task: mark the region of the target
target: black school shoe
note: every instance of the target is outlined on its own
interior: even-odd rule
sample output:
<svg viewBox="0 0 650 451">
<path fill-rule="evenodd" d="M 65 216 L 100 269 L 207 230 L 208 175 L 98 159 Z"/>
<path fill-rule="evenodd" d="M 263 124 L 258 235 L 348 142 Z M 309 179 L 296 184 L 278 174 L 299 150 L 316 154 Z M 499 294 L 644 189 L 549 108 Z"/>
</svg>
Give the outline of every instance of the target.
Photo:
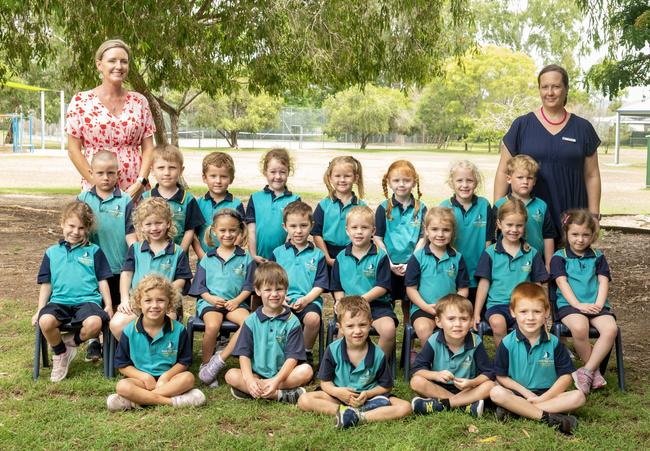
<svg viewBox="0 0 650 451">
<path fill-rule="evenodd" d="M 557 427 L 559 431 L 567 435 L 571 435 L 578 425 L 578 421 L 576 417 L 571 415 L 562 414 L 554 413 L 549 413 L 547 424 L 551 427 Z"/>
<path fill-rule="evenodd" d="M 95 362 L 99 361 L 102 357 L 102 347 L 98 339 L 93 339 L 88 342 L 85 359 L 83 359 L 87 362 Z"/>
</svg>

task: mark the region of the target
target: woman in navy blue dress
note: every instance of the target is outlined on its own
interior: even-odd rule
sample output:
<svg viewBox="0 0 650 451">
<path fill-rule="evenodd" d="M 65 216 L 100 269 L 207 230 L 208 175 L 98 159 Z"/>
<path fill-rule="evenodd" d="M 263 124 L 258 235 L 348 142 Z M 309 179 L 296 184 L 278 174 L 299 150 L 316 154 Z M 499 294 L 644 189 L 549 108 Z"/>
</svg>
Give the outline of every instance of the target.
<svg viewBox="0 0 650 451">
<path fill-rule="evenodd" d="M 507 194 L 508 188 L 505 171 L 507 162 L 512 156 L 523 154 L 531 156 L 539 165 L 536 184 L 532 194 L 544 200 L 549 206 L 553 222 L 560 237 L 562 213 L 572 208 L 587 208 L 598 221 L 600 217 L 601 182 L 597 152 L 600 141 L 593 126 L 585 119 L 566 111 L 569 82 L 566 70 L 556 65 L 550 65 L 543 68 L 538 77 L 538 84 L 542 105 L 540 109 L 519 117 L 514 121 L 503 139 L 500 160 L 495 177 L 494 196 L 495 201 Z"/>
</svg>

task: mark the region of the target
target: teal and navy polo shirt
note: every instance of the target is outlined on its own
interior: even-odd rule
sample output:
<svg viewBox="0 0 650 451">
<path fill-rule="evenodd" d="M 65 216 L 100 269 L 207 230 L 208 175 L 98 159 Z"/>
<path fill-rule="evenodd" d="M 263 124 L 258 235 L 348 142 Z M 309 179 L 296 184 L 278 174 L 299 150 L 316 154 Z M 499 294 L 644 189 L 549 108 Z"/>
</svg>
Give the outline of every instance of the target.
<svg viewBox="0 0 650 451">
<path fill-rule="evenodd" d="M 382 238 L 390 259 L 393 264 L 400 264 L 407 263 L 414 251 L 417 243 L 423 235 L 424 225 L 424 218 L 428 209 L 425 204 L 421 202 L 417 214 L 414 214 L 415 208 L 415 200 L 412 194 L 410 204 L 405 206 L 396 199 L 393 194 L 391 202 L 393 206 L 390 220 L 386 214 L 388 207 L 388 200 L 383 201 L 377 208 L 375 216 L 375 222 L 376 230 L 375 235 Z"/>
<path fill-rule="evenodd" d="M 460 202 L 454 196 L 443 201 L 440 206 L 451 208 L 454 212 L 456 222 L 456 226 L 454 247 L 462 254 L 466 264 L 469 275 L 470 283 L 470 287 L 477 287 L 477 281 L 474 276 L 479 259 L 486 247 L 486 242 L 493 241 L 494 235 L 494 228 L 495 221 L 493 217 L 493 211 L 487 199 L 473 195 L 471 205 L 467 211 Z"/>
<path fill-rule="evenodd" d="M 192 356 L 188 334 L 183 324 L 166 316 L 163 326 L 156 336 L 152 337 L 147 333 L 142 324 L 143 316 L 141 316 L 129 323 L 124 329 L 116 351 L 115 360 L 115 368 L 124 368 L 132 366 L 155 377 L 159 377 L 178 363 L 187 367 L 192 365 Z"/>
<path fill-rule="evenodd" d="M 37 278 L 37 284 L 50 283 L 52 287 L 52 291 L 49 302 L 72 306 L 90 302 L 102 305 L 102 298 L 98 285 L 99 281 L 109 279 L 113 274 L 106 258 L 100 247 L 92 243 L 85 244 L 80 243 L 73 246 L 61 239 L 58 244 L 52 246 L 47 249 L 42 260 Z"/>
<path fill-rule="evenodd" d="M 256 237 L 257 255 L 267 259 L 271 257 L 274 249 L 285 242 L 287 234 L 282 226 L 283 222 L 283 210 L 289 203 L 300 200 L 300 196 L 293 194 L 287 188 L 279 197 L 266 185 L 262 191 L 256 192 L 251 195 L 247 204 L 245 220 L 247 224 L 252 223 L 256 223 Z"/>
<path fill-rule="evenodd" d="M 385 294 L 371 302 L 391 302 L 390 292 L 391 286 L 391 272 L 388 257 L 384 250 L 371 243 L 367 254 L 359 260 L 352 254 L 352 244 L 348 245 L 345 249 L 338 254 L 332 269 L 330 292 L 343 291 L 345 296 L 362 295 L 377 286 L 384 288 L 389 291 Z"/>
<path fill-rule="evenodd" d="M 113 274 L 120 274 L 128 248 L 126 240 L 127 235 L 135 232 L 132 221 L 133 204 L 130 195 L 123 192 L 116 186 L 114 191 L 107 199 L 103 199 L 96 193 L 96 187 L 92 187 L 90 191 L 84 191 L 78 195 L 78 199 L 85 203 L 93 210 L 98 222 L 97 226 L 90 235 L 90 241 L 99 245 L 106 256 Z"/>
<path fill-rule="evenodd" d="M 331 258 L 335 258 L 338 253 L 351 242 L 346 232 L 346 218 L 351 208 L 360 205 L 365 207 L 366 203 L 358 198 L 353 192 L 351 200 L 344 205 L 341 200 L 334 195 L 330 197 L 329 196 L 320 201 L 314 211 L 314 226 L 311 232 L 312 236 L 321 236 L 327 245 L 328 252 Z"/>
<path fill-rule="evenodd" d="M 190 280 L 192 275 L 187 254 L 183 251 L 181 247 L 170 240 L 166 248 L 160 251 L 156 255 L 151 249 L 149 244 L 146 240 L 142 242 L 135 242 L 129 249 L 122 270 L 134 272 L 131 286 L 132 290 L 144 276 L 153 273 L 161 275 L 172 282 L 178 279 Z"/>
<path fill-rule="evenodd" d="M 418 354 L 411 370 L 411 377 L 418 371 L 422 370 L 429 371 L 441 371 L 448 370 L 457 378 L 473 379 L 482 375 L 494 380 L 494 372 L 493 363 L 489 358 L 480 337 L 472 332 L 467 333 L 463 347 L 456 352 L 452 351 L 447 344 L 443 330 L 438 330 L 431 335 Z M 453 386 L 453 380 L 446 383 Z"/>
<path fill-rule="evenodd" d="M 325 290 L 329 290 L 329 284 L 328 269 L 323 252 L 317 248 L 310 241 L 302 250 L 298 250 L 292 243 L 288 242 L 283 245 L 279 246 L 274 250 L 270 260 L 275 261 L 284 268 L 288 275 L 289 285 L 287 292 L 287 300 L 289 304 L 293 304 L 297 299 L 304 296 L 308 293 L 315 287 L 321 288 Z M 318 306 L 322 311 L 322 299 L 319 295 L 312 303 Z"/>
<path fill-rule="evenodd" d="M 222 297 L 227 300 L 233 299 L 244 291 L 253 291 L 253 277 L 256 265 L 251 256 L 241 248 L 237 246 L 228 260 L 223 260 L 213 248 L 198 262 L 196 274 L 188 294 L 197 298 L 197 316 L 201 316 L 204 309 L 213 305 L 201 298 L 201 294 L 206 293 Z"/>
<path fill-rule="evenodd" d="M 306 357 L 301 324 L 297 317 L 287 308 L 280 314 L 274 317 L 268 317 L 263 312 L 263 305 L 252 314 L 247 317 L 242 326 L 240 334 L 232 354 L 236 356 L 244 356 L 251 359 L 252 371 L 256 374 L 267 379 L 275 376 L 284 364 L 287 359 L 295 359 L 299 362 L 305 361 Z"/>
<path fill-rule="evenodd" d="M 348 357 L 347 344 L 344 337 L 331 343 L 327 348 L 320 366 L 318 376 L 321 381 L 331 381 L 337 387 L 348 387 L 357 392 L 367 391 L 379 386 L 388 389 L 393 387 L 393 377 L 383 351 L 368 338 L 367 343 L 367 352 L 363 360 L 355 367 Z"/>
<path fill-rule="evenodd" d="M 554 225 L 551 218 L 550 211 L 545 201 L 532 195 L 527 201 L 523 201 L 527 210 L 526 235 L 526 241 L 538 251 L 544 257 L 544 239 L 555 239 L 557 235 Z M 502 204 L 507 200 L 513 198 L 511 194 L 496 201 L 494 207 L 495 213 Z"/>
<path fill-rule="evenodd" d="M 405 275 L 405 286 L 416 286 L 419 293 L 427 304 L 436 304 L 440 298 L 448 294 L 455 293 L 461 288 L 469 287 L 469 277 L 463 256 L 449 246 L 440 260 L 431 250 L 428 242 L 424 248 L 417 250 L 409 260 Z M 410 315 L 421 309 L 412 301 L 410 309 Z"/>
<path fill-rule="evenodd" d="M 502 341 L 496 352 L 495 363 L 495 372 L 497 376 L 507 376 L 531 391 L 544 391 L 552 387 L 559 377 L 566 374 L 571 374 L 575 369 L 565 345 L 555 336 L 542 329 L 539 338 L 533 346 L 516 327 Z"/>
<path fill-rule="evenodd" d="M 151 190 L 143 193 L 143 199 L 151 197 L 160 197 L 166 200 L 169 205 L 173 215 L 173 219 L 177 232 L 173 239 L 176 244 L 181 244 L 184 234 L 188 230 L 194 230 L 206 223 L 196 201 L 192 195 L 179 186 L 177 192 L 169 199 L 165 198 L 158 192 L 158 184 Z"/>
<path fill-rule="evenodd" d="M 208 252 L 210 248 L 205 241 L 205 232 L 212 224 L 215 213 L 225 208 L 230 208 L 235 210 L 241 215 L 242 221 L 245 215 L 243 204 L 240 199 L 234 197 L 230 192 L 226 192 L 224 199 L 216 203 L 208 190 L 205 195 L 196 199 L 197 203 L 205 222 L 201 225 L 197 231 L 199 241 L 204 252 Z M 212 239 L 216 247 L 220 246 L 218 240 L 214 234 L 212 234 Z"/>
<path fill-rule="evenodd" d="M 596 302 L 599 286 L 598 276 L 602 275 L 611 280 L 609 265 L 601 251 L 590 248 L 586 249 L 583 256 L 576 255 L 569 247 L 559 250 L 554 254 L 551 260 L 551 279 L 554 280 L 562 276 L 566 277 L 573 292 L 578 300 L 582 303 L 588 303 L 592 304 Z M 557 309 L 570 305 L 558 287 L 556 291 L 557 295 Z M 606 300 L 605 307 L 610 308 L 609 302 Z"/>
<path fill-rule="evenodd" d="M 475 274 L 475 278 L 484 278 L 490 281 L 487 302 L 487 309 L 497 305 L 509 305 L 512 292 L 517 285 L 523 282 L 544 282 L 549 278 L 540 254 L 522 239 L 520 248 L 514 258 L 503 249 L 502 238 L 499 238 L 496 243 L 491 245 L 485 250 L 480 259 Z"/>
</svg>

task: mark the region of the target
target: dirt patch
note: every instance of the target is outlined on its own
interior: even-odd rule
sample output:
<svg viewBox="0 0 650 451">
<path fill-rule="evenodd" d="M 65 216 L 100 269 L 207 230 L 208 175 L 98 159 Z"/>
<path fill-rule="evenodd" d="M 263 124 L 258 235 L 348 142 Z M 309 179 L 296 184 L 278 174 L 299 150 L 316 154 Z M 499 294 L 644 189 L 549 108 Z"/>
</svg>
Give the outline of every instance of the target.
<svg viewBox="0 0 650 451">
<path fill-rule="evenodd" d="M 59 239 L 59 208 L 71 198 L 64 196 L 49 197 L 43 196 L 13 196 L 5 195 L 0 197 L 0 276 L 1 298 L 21 300 L 35 309 L 37 303 L 38 287 L 35 281 L 42 256 L 46 248 Z M 610 301 L 614 307 L 623 336 L 625 361 L 629 377 L 645 378 L 650 368 L 650 336 L 647 332 L 647 318 L 650 313 L 650 306 L 647 302 L 647 294 L 650 290 L 650 279 L 648 275 L 650 267 L 650 234 L 607 231 L 597 247 L 604 251 L 612 270 L 613 281 L 610 290 Z M 190 308 L 191 302 L 188 298 L 185 303 Z"/>
</svg>

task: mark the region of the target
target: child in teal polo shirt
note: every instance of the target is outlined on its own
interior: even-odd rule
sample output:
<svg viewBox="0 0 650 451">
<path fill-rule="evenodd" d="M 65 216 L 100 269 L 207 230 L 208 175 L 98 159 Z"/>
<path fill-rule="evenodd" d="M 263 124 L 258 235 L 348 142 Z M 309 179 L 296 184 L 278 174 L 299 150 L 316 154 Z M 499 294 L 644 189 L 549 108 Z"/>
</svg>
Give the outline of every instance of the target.
<svg viewBox="0 0 650 451">
<path fill-rule="evenodd" d="M 425 233 L 427 240 L 424 248 L 417 250 L 408 262 L 405 280 L 407 293 L 411 302 L 410 313 L 410 320 L 421 343 L 425 342 L 431 335 L 436 327 L 435 318 L 438 300 L 447 294 L 456 293 L 464 297 L 468 296 L 469 288 L 469 280 L 463 256 L 452 248 L 451 244 L 454 240 L 456 226 L 454 213 L 451 209 L 444 207 L 433 207 L 427 214 L 425 218 Z"/>
<path fill-rule="evenodd" d="M 88 191 L 83 191 L 77 198 L 90 206 L 97 220 L 97 225 L 90 235 L 90 241 L 100 246 L 108 261 L 113 275 L 107 280 L 111 294 L 114 312 L 120 301 L 120 294 L 119 285 L 121 270 L 124 263 L 128 247 L 136 241 L 136 236 L 132 221 L 133 204 L 129 194 L 121 191 L 117 185 L 118 177 L 118 161 L 114 153 L 106 150 L 101 150 L 93 156 L 91 163 L 91 172 L 96 184 Z M 98 361 L 101 357 L 101 347 L 99 341 L 91 338 L 88 343 L 86 361 Z"/>
<path fill-rule="evenodd" d="M 203 320 L 205 327 L 202 343 L 202 361 L 199 371 L 199 377 L 203 383 L 213 387 L 218 386 L 217 375 L 225 367 L 227 358 L 231 355 L 238 337 L 239 330 L 232 336 L 227 345 L 221 352 L 214 353 L 218 334 L 225 319 L 241 326 L 249 314 L 248 301 L 253 289 L 253 276 L 255 269 L 255 263 L 251 256 L 235 243 L 246 240 L 246 225 L 240 213 L 230 208 L 223 208 L 214 215 L 214 221 L 210 229 L 206 231 L 206 242 L 213 248 L 212 236 L 219 240 L 219 246 L 209 250 L 197 265 L 197 272 L 188 294 L 197 298 L 196 315 Z"/>
<path fill-rule="evenodd" d="M 39 294 L 37 311 L 32 318 L 32 325 L 38 324 L 43 335 L 54 352 L 51 382 L 59 382 L 65 378 L 70 364 L 77 352 L 77 348 L 82 342 L 99 335 L 104 321 L 108 321 L 113 312 L 110 291 L 107 280 L 112 274 L 109 264 L 104 254 L 98 246 L 88 241 L 88 236 L 96 222 L 91 208 L 83 202 L 76 200 L 64 206 L 61 216 L 63 239 L 46 250 L 39 271 L 37 281 L 41 286 Z M 77 332 L 62 337 L 59 327 L 68 323 L 82 326 Z M 102 300 L 105 306 L 102 311 Z"/>
<path fill-rule="evenodd" d="M 206 242 L 205 235 L 206 231 L 213 223 L 215 213 L 225 208 L 235 209 L 243 218 L 245 214 L 244 208 L 240 199 L 234 197 L 228 190 L 229 185 L 234 181 L 235 173 L 235 165 L 231 156 L 222 152 L 213 152 L 204 157 L 202 164 L 202 178 L 208 189 L 205 195 L 197 198 L 197 204 L 203 216 L 205 223 L 198 228 L 193 244 L 193 249 L 200 260 L 211 248 Z M 216 248 L 220 244 L 215 236 L 211 236 Z"/>
<path fill-rule="evenodd" d="M 323 176 L 323 180 L 328 191 L 328 196 L 319 202 L 314 212 L 314 226 L 311 233 L 314 237 L 314 243 L 324 254 L 329 267 L 333 267 L 336 256 L 351 242 L 345 231 L 346 218 L 351 208 L 358 205 L 367 205 L 362 199 L 364 195 L 364 186 L 361 162 L 351 156 L 338 156 L 331 160 Z M 359 198 L 353 190 L 356 183 Z"/>
<path fill-rule="evenodd" d="M 321 391 L 308 392 L 299 398 L 298 407 L 304 411 L 323 413 L 336 416 L 336 426 L 342 428 L 350 427 L 362 422 L 386 421 L 406 417 L 411 411 L 409 403 L 390 394 L 393 384 L 393 379 L 390 368 L 384 353 L 368 338 L 372 319 L 369 302 L 359 296 L 348 296 L 340 299 L 337 304 L 339 332 L 344 336 L 329 345 L 320 366 L 319 375 Z"/>
<path fill-rule="evenodd" d="M 128 324 L 124 330 L 116 352 L 115 365 L 125 378 L 117 382 L 116 393 L 108 396 L 106 405 L 110 411 L 119 411 L 147 405 L 165 405 L 177 407 L 198 406 L 205 403 L 205 395 L 199 390 L 194 388 L 194 375 L 187 370 L 192 363 L 192 358 L 188 334 L 183 324 L 172 319 L 167 315 L 181 299 L 179 292 L 167 279 L 159 275 L 149 275 L 140 280 L 133 293 L 134 306 L 142 312 L 139 317 Z"/>
<path fill-rule="evenodd" d="M 565 434 L 570 434 L 577 426 L 577 420 L 574 416 L 564 414 L 583 406 L 586 401 L 585 395 L 579 390 L 566 391 L 572 383 L 571 373 L 575 370 L 566 346 L 555 336 L 548 333 L 545 327 L 547 318 L 550 312 L 550 305 L 544 289 L 537 284 L 525 282 L 520 284 L 513 290 L 510 304 L 511 314 L 515 317 L 517 326 L 501 343 L 496 352 L 495 371 L 499 385 L 491 390 L 490 397 L 497 406 L 497 419 L 504 420 L 510 412 L 524 417 L 541 421 L 552 427 L 556 427 Z"/>
<path fill-rule="evenodd" d="M 155 147 L 153 152 L 152 173 L 158 184 L 151 190 L 143 193 L 143 199 L 154 197 L 164 198 L 172 212 L 176 232 L 172 240 L 181 247 L 184 252 L 188 252 L 194 238 L 195 230 L 204 225 L 205 221 L 196 201 L 190 192 L 186 191 L 181 185 L 181 177 L 184 169 L 182 152 L 176 147 L 168 144 L 163 144 Z"/>
<path fill-rule="evenodd" d="M 415 413 L 422 415 L 461 407 L 472 416 L 480 417 L 483 412 L 485 399 L 489 398 L 489 394 L 494 385 L 493 363 L 488 357 L 481 338 L 469 330 L 472 326 L 473 308 L 470 300 L 456 294 L 448 294 L 436 303 L 436 323 L 439 329 L 426 341 L 414 362 L 410 384 L 411 388 L 424 397 L 414 397 L 411 404 Z"/>
<path fill-rule="evenodd" d="M 130 291 L 135 288 L 141 279 L 148 274 L 155 273 L 162 275 L 174 285 L 181 292 L 191 280 L 192 275 L 187 255 L 180 246 L 171 241 L 175 231 L 172 213 L 164 199 L 158 198 L 149 198 L 142 201 L 135 210 L 133 217 L 136 234 L 139 240 L 130 246 L 122 270 L 120 284 L 121 302 L 110 324 L 113 335 L 119 340 L 123 328 L 136 317 L 130 303 Z M 171 312 L 172 319 L 176 319 L 176 312 Z"/>
<path fill-rule="evenodd" d="M 577 387 L 587 395 L 591 389 L 598 389 L 606 386 L 606 381 L 600 372 L 599 366 L 613 347 L 618 331 L 615 318 L 608 301 L 608 289 L 611 278 L 608 264 L 602 252 L 591 247 L 597 236 L 597 227 L 596 222 L 588 210 L 569 210 L 563 221 L 566 240 L 566 247 L 557 251 L 551 261 L 551 278 L 557 283 L 557 317 L 570 329 L 575 349 L 584 365 L 572 374 Z M 591 324 L 598 330 L 599 336 L 592 348 L 589 339 L 589 328 Z"/>
<path fill-rule="evenodd" d="M 527 218 L 527 209 L 521 200 L 513 198 L 505 201 L 498 210 L 497 225 L 501 231 L 501 235 L 495 244 L 488 247 L 481 256 L 475 274 L 479 280 L 474 311 L 474 324 L 477 329 L 482 317 L 482 311 L 487 298 L 487 309 L 484 315 L 492 330 L 494 342 L 497 347 L 502 339 L 515 323 L 514 318 L 510 315 L 509 302 L 510 296 L 515 286 L 522 282 L 528 281 L 542 283 L 549 278 L 540 254 L 522 238 Z"/>
<path fill-rule="evenodd" d="M 300 322 L 290 309 L 284 306 L 288 284 L 287 272 L 275 262 L 266 262 L 257 267 L 254 278 L 254 289 L 261 298 L 263 305 L 247 318 L 242 326 L 233 354 L 239 357 L 240 368 L 232 368 L 225 375 L 226 382 L 231 386 L 231 393 L 236 399 L 261 398 L 295 404 L 300 396 L 305 393 L 304 386 L 313 378 L 313 370 L 309 364 L 303 363 L 306 357 Z"/>
<path fill-rule="evenodd" d="M 453 244 L 454 248 L 463 255 L 469 276 L 470 284 L 468 298 L 474 305 L 476 297 L 477 281 L 474 274 L 483 251 L 490 245 L 494 237 L 494 227 L 493 210 L 488 200 L 483 197 L 477 196 L 476 192 L 483 184 L 483 178 L 477 166 L 469 160 L 456 161 L 451 165 L 447 182 L 449 186 L 454 192 L 453 196 L 441 202 L 440 206 L 453 209 L 456 220 L 456 232 Z"/>
<path fill-rule="evenodd" d="M 300 201 L 294 201 L 284 209 L 283 218 L 283 225 L 288 235 L 288 242 L 276 248 L 270 260 L 275 261 L 287 271 L 289 283 L 286 302 L 303 325 L 303 333 L 307 362 L 313 366 L 313 354 L 312 349 L 320 329 L 323 301 L 321 297 L 322 292 L 330 287 L 326 261 L 322 251 L 314 246 L 308 239 L 313 225 L 312 208 L 307 204 Z"/>
<path fill-rule="evenodd" d="M 332 272 L 330 289 L 333 293 L 336 302 L 344 296 L 358 295 L 362 297 L 370 303 L 373 322 L 372 325 L 379 335 L 379 346 L 386 355 L 391 356 L 395 345 L 395 336 L 398 319 L 394 312 L 389 292 L 391 284 L 390 265 L 388 257 L 385 251 L 372 242 L 372 236 L 375 230 L 373 210 L 366 206 L 357 206 L 350 211 L 346 219 L 346 230 L 352 242 L 336 258 Z"/>
<path fill-rule="evenodd" d="M 551 218 L 550 211 L 545 201 L 530 194 L 536 184 L 536 177 L 539 167 L 536 161 L 528 155 L 519 154 L 509 159 L 506 166 L 507 181 L 512 192 L 505 197 L 495 201 L 495 209 L 498 209 L 508 198 L 516 198 L 522 201 L 526 206 L 527 211 L 526 234 L 526 240 L 543 258 L 547 271 L 550 271 L 550 262 L 555 248 L 554 244 L 557 232 Z"/>
</svg>

